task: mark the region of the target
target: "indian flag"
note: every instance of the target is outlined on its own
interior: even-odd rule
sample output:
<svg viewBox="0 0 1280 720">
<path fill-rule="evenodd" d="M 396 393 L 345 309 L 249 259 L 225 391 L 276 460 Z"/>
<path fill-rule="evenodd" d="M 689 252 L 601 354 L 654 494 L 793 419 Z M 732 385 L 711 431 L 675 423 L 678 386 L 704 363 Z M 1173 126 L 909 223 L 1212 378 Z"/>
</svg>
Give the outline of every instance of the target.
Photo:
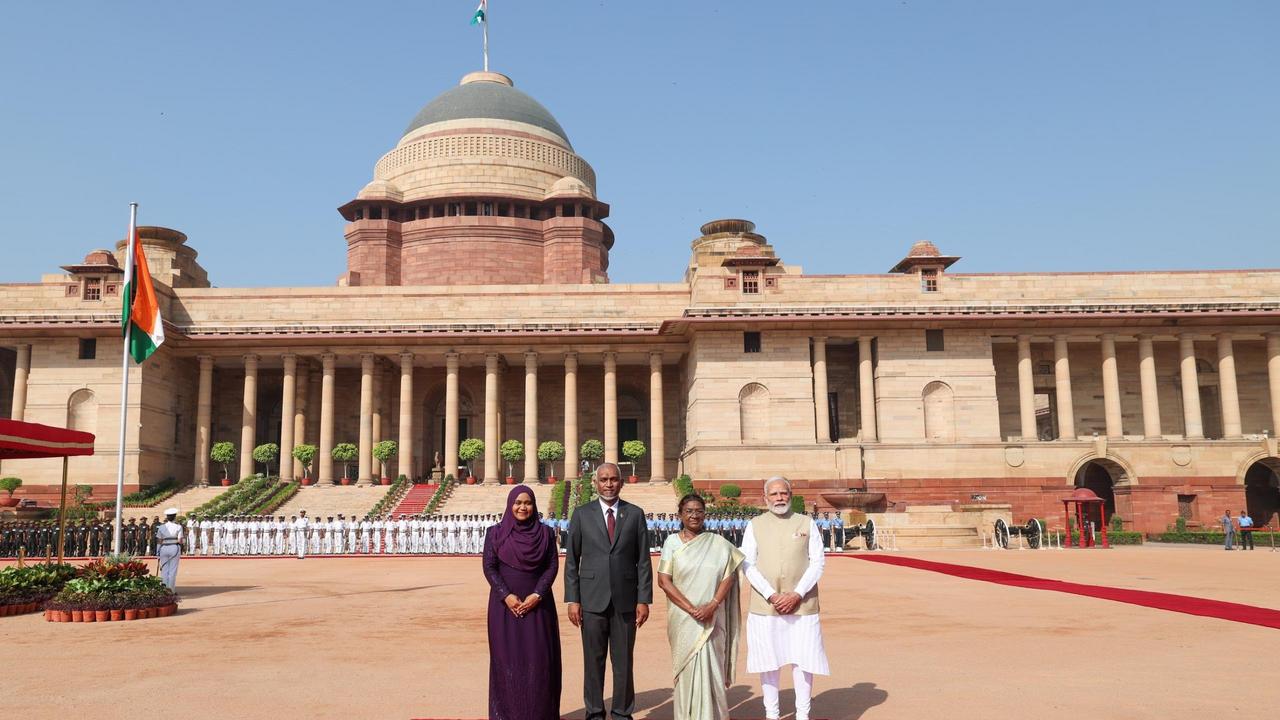
<svg viewBox="0 0 1280 720">
<path fill-rule="evenodd" d="M 143 363 L 164 341 L 163 324 L 155 291 L 142 246 L 138 240 L 135 232 L 133 240 L 134 254 L 131 273 L 124 289 L 122 319 L 122 331 L 127 333 L 129 346 L 128 350 L 135 363 Z"/>
<path fill-rule="evenodd" d="M 479 4 L 471 20 L 472 25 L 483 23 L 486 21 L 487 0 L 480 0 Z"/>
</svg>

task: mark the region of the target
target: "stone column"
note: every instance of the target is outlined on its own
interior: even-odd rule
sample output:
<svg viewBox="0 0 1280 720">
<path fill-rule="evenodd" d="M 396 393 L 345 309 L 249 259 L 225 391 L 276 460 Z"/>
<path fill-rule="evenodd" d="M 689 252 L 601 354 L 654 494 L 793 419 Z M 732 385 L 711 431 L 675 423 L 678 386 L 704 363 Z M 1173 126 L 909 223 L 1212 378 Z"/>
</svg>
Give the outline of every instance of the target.
<svg viewBox="0 0 1280 720">
<path fill-rule="evenodd" d="M 375 483 L 382 477 L 382 467 L 372 452 L 372 448 L 384 439 L 383 434 L 383 406 L 385 387 L 385 369 L 380 362 L 375 359 L 375 364 L 372 378 L 373 382 L 373 395 L 371 423 L 372 429 L 370 452 L 372 472 L 372 477 Z"/>
<path fill-rule="evenodd" d="M 1021 438 L 1025 441 L 1039 440 L 1036 422 L 1034 402 L 1034 380 L 1031 350 L 1031 339 L 1029 335 L 1018 335 L 1017 342 L 1018 362 L 1017 366 L 1018 376 L 1018 389 Z"/>
<path fill-rule="evenodd" d="M 368 484 L 372 477 L 372 442 L 373 432 L 372 421 L 373 399 L 373 378 L 375 355 L 366 353 L 361 355 L 361 374 L 360 397 L 358 474 L 357 484 Z"/>
<path fill-rule="evenodd" d="M 336 356 L 330 352 L 321 355 L 322 363 L 321 404 L 318 455 L 319 467 L 317 477 L 317 486 L 333 485 L 334 480 L 332 452 L 334 444 L 334 416 L 335 364 Z"/>
<path fill-rule="evenodd" d="M 1273 333 L 1266 334 L 1267 361 L 1272 422 L 1270 430 L 1272 437 L 1280 436 L 1280 333 Z"/>
<path fill-rule="evenodd" d="M 209 457 L 211 450 L 212 389 L 213 369 L 213 356 L 202 355 L 198 357 L 199 369 L 195 453 L 194 482 L 202 486 L 208 485 Z"/>
<path fill-rule="evenodd" d="M 484 482 L 495 482 L 499 480 L 499 465 L 500 461 L 499 448 L 500 443 L 498 415 L 498 384 L 499 356 L 495 353 L 488 353 L 486 357 L 485 404 Z"/>
<path fill-rule="evenodd" d="M 294 479 L 292 455 L 295 441 L 294 436 L 295 427 L 294 418 L 296 410 L 295 402 L 296 398 L 297 356 L 291 353 L 282 355 L 283 365 L 282 402 L 281 415 L 281 434 L 279 464 L 281 481 L 290 481 Z"/>
<path fill-rule="evenodd" d="M 397 473 L 411 478 L 415 477 L 413 465 L 413 421 L 414 417 L 413 394 L 414 356 L 413 352 L 401 352 L 400 357 L 401 364 L 399 404 Z"/>
<path fill-rule="evenodd" d="M 1068 349 L 1068 345 L 1066 336 L 1059 335 L 1054 337 L 1055 359 L 1055 387 L 1059 428 L 1059 439 L 1066 440 L 1076 440 Z"/>
<path fill-rule="evenodd" d="M 1189 439 L 1202 439 L 1204 435 L 1200 401 L 1198 375 L 1194 345 L 1194 339 L 1189 334 L 1181 334 L 1179 338 L 1181 386 L 1184 416 L 1184 438 Z"/>
<path fill-rule="evenodd" d="M 816 426 L 816 440 L 820 443 L 831 443 L 831 437 L 827 395 L 828 391 L 828 384 L 826 354 L 826 337 L 813 337 L 813 381 L 814 407 Z"/>
<path fill-rule="evenodd" d="M 665 465 L 665 426 L 663 396 L 662 353 L 654 351 L 649 354 L 650 366 L 650 457 L 651 465 L 650 482 L 666 482 Z"/>
<path fill-rule="evenodd" d="M 458 480 L 458 449 L 461 440 L 458 435 L 459 417 L 459 363 L 460 355 L 454 352 L 446 353 L 446 407 L 445 428 L 443 441 L 445 446 L 442 458 L 445 473 L 454 475 Z"/>
<path fill-rule="evenodd" d="M 1218 372 L 1224 439 L 1239 439 L 1242 435 L 1242 430 L 1236 376 L 1233 343 L 1230 334 L 1222 333 L 1217 336 L 1219 364 Z"/>
<path fill-rule="evenodd" d="M 537 448 L 538 440 L 537 425 L 538 411 L 537 402 L 538 361 L 536 352 L 530 351 L 525 353 L 524 446 L 525 453 L 524 466 L 524 480 L 525 484 L 538 482 L 538 465 Z"/>
<path fill-rule="evenodd" d="M 619 459 L 619 453 L 617 433 L 617 386 L 616 377 L 617 373 L 616 358 L 616 352 L 605 352 L 603 356 L 604 364 L 604 462 L 617 463 Z"/>
<path fill-rule="evenodd" d="M 18 421 L 23 421 L 25 417 L 25 410 L 27 395 L 28 380 L 30 369 L 32 348 L 32 344 L 19 344 L 16 349 L 17 353 L 15 374 L 11 410 L 11 419 Z"/>
<path fill-rule="evenodd" d="M 577 390 L 578 356 L 575 352 L 567 352 L 564 359 L 564 436 L 565 452 L 563 477 L 567 479 L 577 477 L 580 460 L 579 453 Z"/>
<path fill-rule="evenodd" d="M 305 359 L 297 365 L 295 384 L 295 412 L 292 421 L 294 425 L 294 446 L 296 447 L 307 443 L 306 433 L 308 400 L 310 385 L 310 376 L 308 363 Z M 299 480 L 303 477 L 305 469 L 302 463 L 290 457 L 289 461 L 293 467 L 294 478 Z"/>
<path fill-rule="evenodd" d="M 860 412 L 860 442 L 875 442 L 878 436 L 876 414 L 874 376 L 872 360 L 872 337 L 863 336 L 858 338 L 859 356 L 859 390 Z"/>
<path fill-rule="evenodd" d="M 1148 439 L 1159 439 L 1163 437 L 1159 405 L 1157 376 L 1152 335 L 1142 334 L 1138 338 L 1140 384 L 1142 403 L 1144 436 Z"/>
<path fill-rule="evenodd" d="M 1104 400 L 1104 412 L 1107 438 L 1123 438 L 1122 415 L 1119 391 L 1118 369 L 1116 360 L 1115 339 L 1114 334 L 1102 334 L 1101 339 L 1102 373 Z"/>
<path fill-rule="evenodd" d="M 258 364 L 259 356 L 247 353 L 243 358 L 245 373 L 243 389 L 243 396 L 240 463 L 238 470 L 242 478 L 254 473 L 254 463 L 252 456 L 255 443 L 256 421 L 256 405 Z"/>
</svg>

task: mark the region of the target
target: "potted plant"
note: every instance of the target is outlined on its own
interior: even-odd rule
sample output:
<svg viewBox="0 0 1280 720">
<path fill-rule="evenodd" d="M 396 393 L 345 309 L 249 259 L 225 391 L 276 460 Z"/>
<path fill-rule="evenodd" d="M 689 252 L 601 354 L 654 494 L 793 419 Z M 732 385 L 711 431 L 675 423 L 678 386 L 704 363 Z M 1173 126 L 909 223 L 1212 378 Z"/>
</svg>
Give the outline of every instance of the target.
<svg viewBox="0 0 1280 720">
<path fill-rule="evenodd" d="M 540 461 L 549 463 L 550 472 L 546 480 L 550 484 L 555 484 L 557 481 L 554 468 L 554 462 L 558 461 L 564 458 L 565 454 L 565 449 L 562 443 L 555 441 L 544 441 L 538 447 L 537 452 L 537 456 Z"/>
<path fill-rule="evenodd" d="M 222 441 L 214 444 L 211 449 L 210 454 L 210 460 L 223 466 L 223 477 L 220 482 L 225 487 L 233 484 L 229 477 L 229 464 L 236 460 L 236 448 L 234 444 L 228 441 Z"/>
<path fill-rule="evenodd" d="M 580 450 L 580 457 L 584 460 L 588 461 L 592 473 L 600 461 L 604 456 L 604 445 L 599 439 L 588 439 L 582 443 Z"/>
<path fill-rule="evenodd" d="M 622 450 L 622 455 L 632 462 L 632 473 L 628 478 L 628 483 L 634 483 L 638 482 L 638 478 L 635 472 L 635 463 L 647 453 L 647 447 L 641 440 L 630 440 L 623 443 Z"/>
<path fill-rule="evenodd" d="M 506 477 L 506 483 L 510 485 L 515 483 L 514 472 L 514 463 L 521 461 L 524 457 L 524 447 L 522 441 L 511 439 L 502 443 L 500 447 L 500 456 L 508 463 L 508 473 Z"/>
<path fill-rule="evenodd" d="M 468 438 L 460 443 L 458 450 L 458 458 L 463 461 L 467 469 L 467 474 L 466 483 L 471 485 L 476 484 L 476 479 L 472 471 L 472 462 L 481 456 L 484 452 L 485 446 L 482 440 L 475 438 Z M 448 468 L 445 472 L 449 472 Z"/>
<path fill-rule="evenodd" d="M 293 447 L 292 456 L 302 465 L 303 471 L 303 477 L 300 483 L 305 486 L 311 485 L 316 481 L 310 475 L 310 470 L 318 451 L 316 445 L 304 444 Z"/>
<path fill-rule="evenodd" d="M 7 491 L 7 497 L 0 500 L 0 506 L 5 507 L 14 507 L 18 505 L 19 500 L 13 497 L 13 492 L 24 483 L 22 480 L 16 477 L 5 477 L 0 479 L 0 490 Z"/>
<path fill-rule="evenodd" d="M 279 458 L 280 450 L 279 446 L 274 443 L 265 443 L 254 448 L 252 452 L 252 457 L 255 462 L 263 463 L 266 467 L 266 476 L 271 477 L 271 465 Z"/>
<path fill-rule="evenodd" d="M 393 440 L 384 440 L 375 444 L 372 451 L 372 455 L 379 463 L 380 468 L 379 477 L 381 485 L 391 485 L 391 479 L 386 476 L 386 463 L 398 453 L 398 443 Z"/>
<path fill-rule="evenodd" d="M 349 470 L 349 463 L 357 459 L 359 455 L 359 450 L 357 446 L 351 443 L 339 443 L 331 450 L 331 459 L 343 463 L 343 475 L 340 481 L 342 485 L 350 485 L 351 481 Z"/>
</svg>

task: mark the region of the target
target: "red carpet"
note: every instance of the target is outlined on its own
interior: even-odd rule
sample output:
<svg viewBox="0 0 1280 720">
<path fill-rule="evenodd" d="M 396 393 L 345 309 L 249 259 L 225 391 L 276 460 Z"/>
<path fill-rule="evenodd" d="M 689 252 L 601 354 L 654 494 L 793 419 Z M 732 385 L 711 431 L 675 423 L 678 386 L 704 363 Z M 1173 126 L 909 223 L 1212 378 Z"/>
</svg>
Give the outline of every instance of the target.
<svg viewBox="0 0 1280 720">
<path fill-rule="evenodd" d="M 401 514 L 410 515 L 418 515 L 426 508 L 439 485 L 414 484 L 391 513 L 393 517 Z"/>
<path fill-rule="evenodd" d="M 1076 583 L 1035 577 L 968 566 L 928 561 L 909 557 L 878 555 L 848 555 L 857 559 L 930 571 L 962 578 L 1031 589 L 1055 591 L 1171 611 L 1280 629 L 1280 610 L 1189 596 Z"/>
</svg>

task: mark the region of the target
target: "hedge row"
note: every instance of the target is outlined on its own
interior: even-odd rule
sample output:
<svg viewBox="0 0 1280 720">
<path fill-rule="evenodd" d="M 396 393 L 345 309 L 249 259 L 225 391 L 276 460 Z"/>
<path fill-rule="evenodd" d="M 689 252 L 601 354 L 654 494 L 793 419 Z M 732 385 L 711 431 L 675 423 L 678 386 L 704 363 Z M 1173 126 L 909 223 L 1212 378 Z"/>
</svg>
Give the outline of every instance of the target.
<svg viewBox="0 0 1280 720">
<path fill-rule="evenodd" d="M 1224 534 L 1220 531 L 1171 531 L 1152 535 L 1147 539 L 1153 542 L 1221 545 L 1225 544 Z M 1280 534 L 1268 531 L 1253 531 L 1255 545 L 1270 547 L 1275 540 L 1280 538 Z M 1240 534 L 1238 532 L 1235 537 L 1235 544 L 1239 544 L 1241 540 Z"/>
<path fill-rule="evenodd" d="M 270 493 L 264 496 L 249 509 L 249 514 L 269 515 L 284 504 L 298 492 L 300 486 L 299 482 L 282 482 L 275 486 Z"/>
</svg>

